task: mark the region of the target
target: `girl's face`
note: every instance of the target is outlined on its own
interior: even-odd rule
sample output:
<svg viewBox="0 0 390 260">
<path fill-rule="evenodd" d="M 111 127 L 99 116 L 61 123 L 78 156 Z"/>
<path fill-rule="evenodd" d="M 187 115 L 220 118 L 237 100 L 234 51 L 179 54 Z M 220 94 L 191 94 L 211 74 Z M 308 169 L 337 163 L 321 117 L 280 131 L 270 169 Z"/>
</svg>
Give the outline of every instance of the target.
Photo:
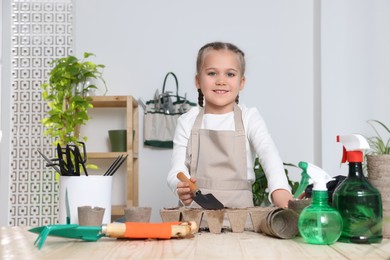
<svg viewBox="0 0 390 260">
<path fill-rule="evenodd" d="M 205 113 L 220 114 L 227 113 L 233 111 L 235 100 L 240 91 L 244 88 L 245 79 L 243 75 L 241 75 L 241 70 L 238 56 L 234 52 L 227 50 L 209 50 L 204 54 L 203 63 L 199 72 L 195 79 L 196 81 L 196 87 L 202 91 L 205 99 Z"/>
</svg>

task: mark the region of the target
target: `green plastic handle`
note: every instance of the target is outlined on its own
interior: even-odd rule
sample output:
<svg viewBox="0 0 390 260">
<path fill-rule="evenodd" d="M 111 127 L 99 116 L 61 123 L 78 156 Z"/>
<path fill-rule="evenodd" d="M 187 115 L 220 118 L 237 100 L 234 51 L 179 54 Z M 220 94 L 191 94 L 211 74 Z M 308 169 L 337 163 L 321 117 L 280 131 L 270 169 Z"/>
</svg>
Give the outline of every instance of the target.
<svg viewBox="0 0 390 260">
<path fill-rule="evenodd" d="M 96 241 L 105 235 L 101 233 L 102 227 L 100 226 L 80 226 L 76 224 L 60 224 L 58 225 L 52 225 L 44 226 L 33 228 L 29 230 L 31 232 L 41 234 L 44 230 L 45 232 L 49 231 L 48 234 L 50 236 L 54 236 L 68 238 L 81 239 L 87 241 Z"/>
</svg>

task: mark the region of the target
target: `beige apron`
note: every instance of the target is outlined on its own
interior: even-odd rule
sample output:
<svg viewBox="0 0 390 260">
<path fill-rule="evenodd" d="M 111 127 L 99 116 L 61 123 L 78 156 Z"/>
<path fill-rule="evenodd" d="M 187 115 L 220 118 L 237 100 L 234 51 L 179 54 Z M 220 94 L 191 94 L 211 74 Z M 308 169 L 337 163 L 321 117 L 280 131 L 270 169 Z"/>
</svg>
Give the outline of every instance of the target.
<svg viewBox="0 0 390 260">
<path fill-rule="evenodd" d="M 187 149 L 187 156 L 190 166 L 190 174 L 197 179 L 197 185 L 203 194 L 212 193 L 225 207 L 234 208 L 238 208 L 253 207 L 252 186 L 247 179 L 247 167 L 245 132 L 242 120 L 242 113 L 240 108 L 235 103 L 234 110 L 235 131 L 226 130 L 220 131 L 201 129 L 200 130 L 205 109 L 201 108 L 191 132 L 191 137 Z"/>
</svg>

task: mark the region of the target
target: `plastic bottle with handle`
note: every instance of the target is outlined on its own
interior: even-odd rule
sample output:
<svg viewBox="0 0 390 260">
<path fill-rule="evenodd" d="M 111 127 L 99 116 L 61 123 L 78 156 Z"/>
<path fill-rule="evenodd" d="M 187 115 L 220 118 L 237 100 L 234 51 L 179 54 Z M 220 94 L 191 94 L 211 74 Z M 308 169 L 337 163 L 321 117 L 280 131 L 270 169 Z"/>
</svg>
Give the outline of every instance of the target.
<svg viewBox="0 0 390 260">
<path fill-rule="evenodd" d="M 332 179 L 324 170 L 312 164 L 304 162 L 300 162 L 299 165 L 309 176 L 313 183 L 312 200 L 312 204 L 303 209 L 299 217 L 298 223 L 298 227 L 301 235 L 307 243 L 323 245 L 329 245 L 335 243 L 340 237 L 342 229 L 342 218 L 338 211 L 328 204 L 328 193 L 326 183 Z"/>
<path fill-rule="evenodd" d="M 382 207 L 382 201 L 380 193 L 375 187 L 370 184 L 363 174 L 362 161 L 363 163 L 363 152 L 369 148 L 369 144 L 363 136 L 355 134 L 337 136 L 337 142 L 343 143 L 343 154 L 342 163 L 349 162 L 349 172 L 347 177 L 336 189 L 333 195 L 333 205 L 340 213 L 343 219 L 343 230 L 339 241 L 354 243 L 379 243 L 382 239 L 382 220 L 383 216 Z"/>
</svg>

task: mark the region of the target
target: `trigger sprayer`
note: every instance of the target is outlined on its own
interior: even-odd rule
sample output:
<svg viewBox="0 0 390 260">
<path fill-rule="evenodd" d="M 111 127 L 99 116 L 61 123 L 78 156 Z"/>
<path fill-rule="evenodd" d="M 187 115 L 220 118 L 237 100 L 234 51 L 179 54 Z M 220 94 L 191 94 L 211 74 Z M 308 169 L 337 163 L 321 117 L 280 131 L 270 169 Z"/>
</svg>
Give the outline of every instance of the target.
<svg viewBox="0 0 390 260">
<path fill-rule="evenodd" d="M 307 163 L 303 162 L 299 162 L 298 166 L 302 169 L 301 178 L 301 180 L 297 189 L 294 195 L 294 198 L 298 198 L 305 190 L 309 184 L 310 180 L 310 176 L 307 173 Z"/>
<path fill-rule="evenodd" d="M 362 164 L 364 157 L 364 151 L 370 148 L 367 141 L 363 136 L 356 134 L 339 135 L 336 140 L 343 144 L 343 150 L 342 163 L 349 162 L 349 170 L 347 178 L 337 187 L 333 195 L 333 205 L 340 213 L 343 219 L 343 233 L 339 241 L 357 243 L 379 243 L 382 239 L 382 217 L 383 219 L 381 195 L 378 190 L 369 183 L 363 174 Z"/>
<path fill-rule="evenodd" d="M 314 244 L 329 245 L 335 243 L 341 235 L 342 227 L 342 219 L 338 211 L 328 204 L 328 193 L 326 183 L 332 179 L 324 170 L 312 164 L 304 162 L 300 162 L 299 165 L 309 176 L 313 183 L 312 200 L 312 204 L 303 209 L 299 217 L 298 223 L 298 227 L 301 235 L 307 243 Z"/>
<path fill-rule="evenodd" d="M 341 135 L 337 136 L 336 141 L 342 143 L 343 145 L 343 150 L 342 163 L 349 162 L 363 162 L 363 156 L 364 158 L 363 152 L 368 149 L 370 148 L 368 143 L 366 139 L 362 136 L 357 134 L 352 134 L 350 135 Z"/>
</svg>

